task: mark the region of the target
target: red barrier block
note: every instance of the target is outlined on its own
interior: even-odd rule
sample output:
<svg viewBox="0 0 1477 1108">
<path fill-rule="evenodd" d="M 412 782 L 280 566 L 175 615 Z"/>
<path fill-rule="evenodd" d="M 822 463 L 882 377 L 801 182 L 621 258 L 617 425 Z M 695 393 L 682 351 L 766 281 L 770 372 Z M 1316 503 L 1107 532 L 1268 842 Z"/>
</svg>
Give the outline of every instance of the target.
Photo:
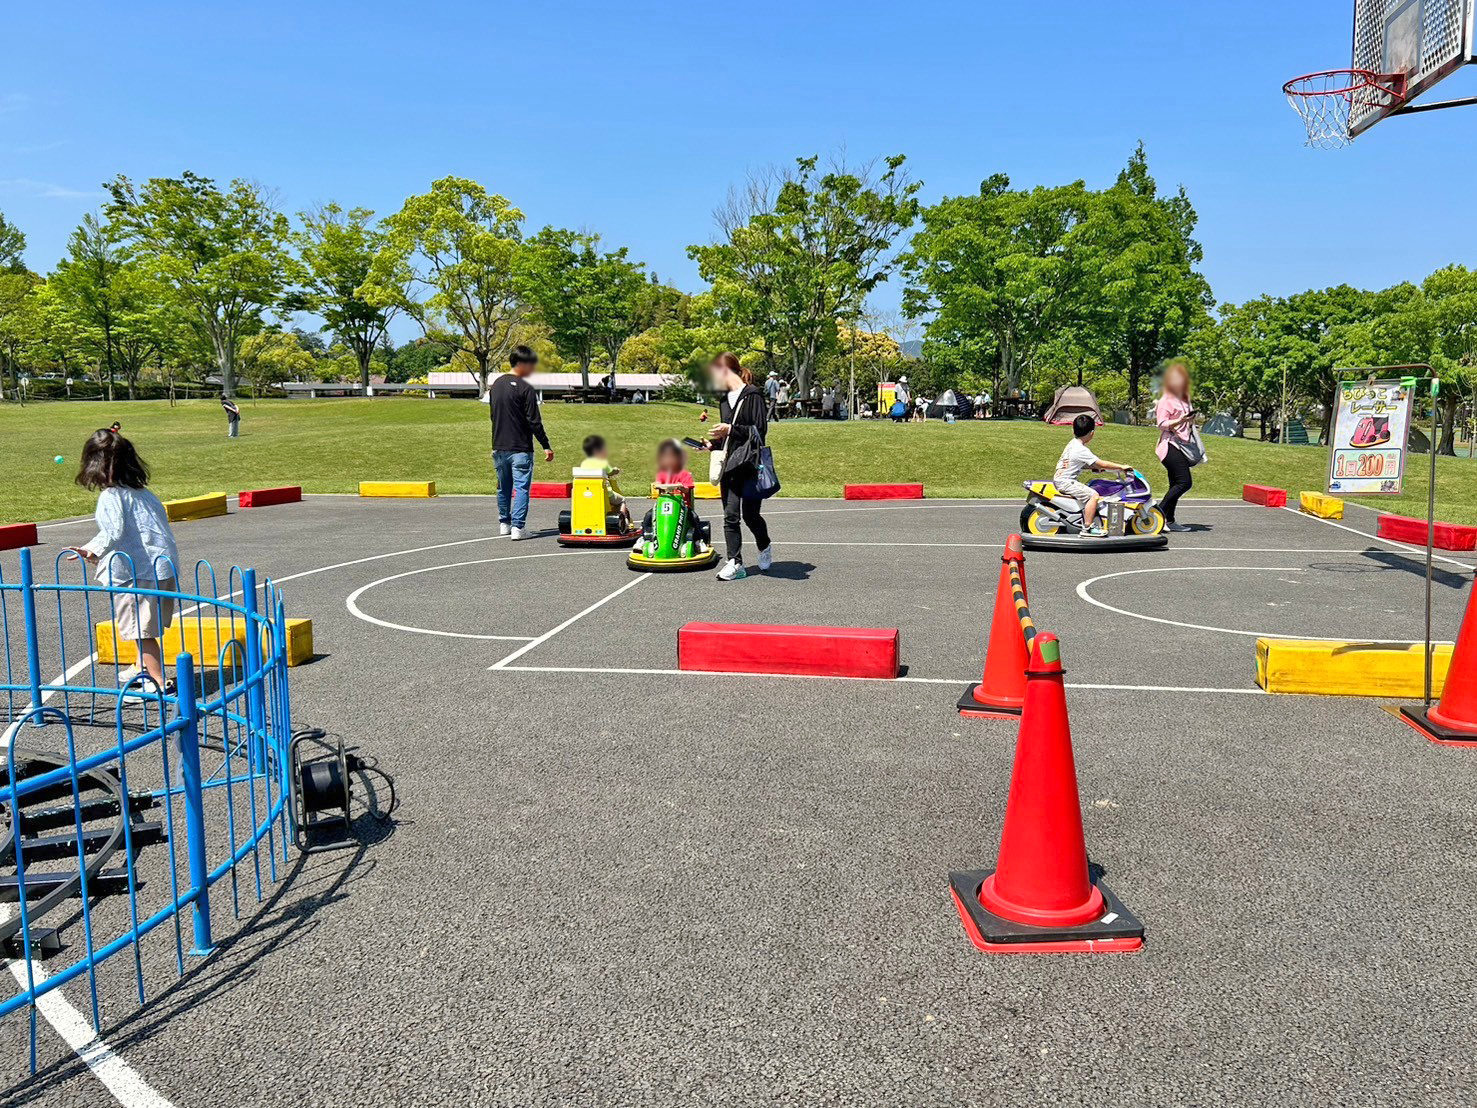
<svg viewBox="0 0 1477 1108">
<path fill-rule="evenodd" d="M 1377 535 L 1382 538 L 1423 546 L 1427 540 L 1427 521 L 1421 519 L 1385 514 L 1378 516 Z M 1434 547 L 1454 551 L 1477 551 L 1477 527 L 1435 522 L 1434 527 Z"/>
<path fill-rule="evenodd" d="M 240 508 L 253 508 L 299 502 L 302 500 L 302 488 L 297 486 L 286 486 L 263 489 L 246 490 L 239 493 L 238 499 Z"/>
<path fill-rule="evenodd" d="M 572 483 L 536 482 L 531 484 L 530 499 L 568 499 L 572 494 Z"/>
<path fill-rule="evenodd" d="M 25 523 L 0 526 L 0 550 L 36 545 L 39 541 L 37 529 L 35 523 Z"/>
<path fill-rule="evenodd" d="M 1243 488 L 1243 500 L 1255 504 L 1271 507 L 1285 507 L 1287 502 L 1287 491 L 1279 488 L 1250 484 L 1245 484 Z"/>
<path fill-rule="evenodd" d="M 900 632 L 896 629 L 877 629 L 691 622 L 678 629 L 678 669 L 696 671 L 894 679 L 899 673 Z"/>
<path fill-rule="evenodd" d="M 849 484 L 844 486 L 843 495 L 845 500 L 879 500 L 924 499 L 924 485 L 920 484 Z"/>
</svg>

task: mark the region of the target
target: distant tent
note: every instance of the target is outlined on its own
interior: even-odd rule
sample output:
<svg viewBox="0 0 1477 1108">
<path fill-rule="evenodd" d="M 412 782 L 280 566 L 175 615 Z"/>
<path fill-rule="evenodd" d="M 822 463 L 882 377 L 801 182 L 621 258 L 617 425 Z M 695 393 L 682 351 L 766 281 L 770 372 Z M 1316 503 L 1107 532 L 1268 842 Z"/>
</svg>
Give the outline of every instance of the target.
<svg viewBox="0 0 1477 1108">
<path fill-rule="evenodd" d="M 1086 413 L 1092 415 L 1096 423 L 1100 425 L 1104 422 L 1097 400 L 1091 391 L 1084 387 L 1068 385 L 1058 389 L 1051 404 L 1043 418 L 1047 423 L 1055 425 L 1070 425 L 1079 414 Z"/>
<path fill-rule="evenodd" d="M 1428 454 L 1430 450 L 1430 441 L 1427 435 L 1420 429 L 1412 425 L 1409 430 L 1407 442 L 1407 449 L 1414 454 Z"/>
<path fill-rule="evenodd" d="M 961 416 L 967 418 L 968 411 L 972 411 L 972 406 L 958 396 L 954 390 L 950 389 L 944 392 L 929 404 L 927 415 L 931 418 L 942 418 L 951 410 L 957 417 Z"/>
<path fill-rule="evenodd" d="M 1294 445 L 1309 445 L 1309 438 L 1306 426 L 1300 418 L 1293 417 L 1287 420 L 1287 443 Z"/>
<path fill-rule="evenodd" d="M 1219 413 L 1206 422 L 1201 433 L 1223 437 L 1239 437 L 1241 433 L 1241 426 L 1229 413 Z"/>
</svg>

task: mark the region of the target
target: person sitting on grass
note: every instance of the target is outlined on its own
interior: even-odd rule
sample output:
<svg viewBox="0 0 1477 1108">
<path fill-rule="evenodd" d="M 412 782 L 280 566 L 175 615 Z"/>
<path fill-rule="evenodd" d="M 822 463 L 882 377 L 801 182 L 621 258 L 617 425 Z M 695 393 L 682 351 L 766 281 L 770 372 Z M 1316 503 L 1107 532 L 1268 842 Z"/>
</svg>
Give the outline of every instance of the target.
<svg viewBox="0 0 1477 1108">
<path fill-rule="evenodd" d="M 1053 482 L 1059 493 L 1074 498 L 1083 509 L 1084 533 L 1099 535 L 1105 534 L 1105 528 L 1095 525 L 1099 497 L 1095 490 L 1079 481 L 1078 477 L 1084 468 L 1096 471 L 1119 470 L 1128 473 L 1133 471 L 1131 466 L 1098 458 L 1088 446 L 1095 434 L 1097 424 L 1093 415 L 1084 412 L 1075 418 L 1072 425 L 1074 438 L 1064 449 L 1057 464 Z"/>
<path fill-rule="evenodd" d="M 667 439 L 658 445 L 656 459 L 656 474 L 653 484 L 658 493 L 678 491 L 682 493 L 687 507 L 688 535 L 695 544 L 700 541 L 702 528 L 695 511 L 694 502 L 695 481 L 687 466 L 686 453 L 681 443 L 674 439 Z M 655 514 L 653 509 L 647 512 L 643 521 L 643 542 L 654 537 L 653 519 Z"/>
<path fill-rule="evenodd" d="M 606 440 L 601 435 L 593 434 L 585 438 L 582 445 L 585 456 L 579 467 L 583 469 L 601 471 L 605 476 L 606 503 L 605 510 L 607 514 L 619 514 L 624 527 L 629 528 L 630 519 L 624 496 L 615 480 L 621 471 L 610 462 Z"/>
<path fill-rule="evenodd" d="M 111 589 L 115 631 L 119 641 L 134 642 L 145 677 L 124 696 L 130 700 L 175 693 L 174 681 L 165 682 L 161 642 L 164 631 L 174 620 L 178 550 L 163 503 L 146 487 L 150 472 L 131 442 L 113 429 L 101 429 L 84 444 L 76 484 L 99 494 L 96 509 L 98 534 L 84 546 L 67 548 L 72 555 L 95 566 L 95 579 Z M 165 595 L 143 594 L 128 589 L 149 589 Z"/>
</svg>

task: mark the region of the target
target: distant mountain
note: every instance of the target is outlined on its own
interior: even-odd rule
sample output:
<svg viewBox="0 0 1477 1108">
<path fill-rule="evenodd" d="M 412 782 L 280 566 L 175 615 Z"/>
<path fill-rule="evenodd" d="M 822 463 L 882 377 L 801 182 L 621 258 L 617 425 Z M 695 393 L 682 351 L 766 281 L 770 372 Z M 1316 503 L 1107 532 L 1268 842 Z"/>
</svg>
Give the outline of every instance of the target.
<svg viewBox="0 0 1477 1108">
<path fill-rule="evenodd" d="M 923 340 L 919 339 L 914 339 L 905 341 L 900 344 L 901 351 L 904 356 L 913 359 L 920 359 L 923 351 Z"/>
</svg>

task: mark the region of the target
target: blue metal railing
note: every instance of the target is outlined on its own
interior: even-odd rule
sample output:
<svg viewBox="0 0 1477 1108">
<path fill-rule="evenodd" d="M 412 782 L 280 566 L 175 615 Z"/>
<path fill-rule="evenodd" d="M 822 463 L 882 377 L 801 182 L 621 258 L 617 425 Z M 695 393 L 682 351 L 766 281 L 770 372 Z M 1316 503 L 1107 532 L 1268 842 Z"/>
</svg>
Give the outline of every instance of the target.
<svg viewBox="0 0 1477 1108">
<path fill-rule="evenodd" d="M 148 1002 L 142 939 L 160 928 L 173 932 L 175 975 L 183 975 L 187 958 L 213 950 L 211 887 L 229 877 L 232 918 L 240 918 L 240 864 L 251 858 L 250 878 L 257 902 L 264 898 L 263 856 L 267 881 L 274 882 L 291 840 L 288 753 L 291 731 L 285 611 L 281 591 L 249 569 L 231 569 L 222 585 L 208 561 L 195 564 L 192 589 L 163 561 L 141 582 L 125 559 L 105 565 L 102 583 L 88 579 L 87 565 L 58 555 L 48 581 L 38 581 L 30 549 L 20 551 L 18 580 L 8 579 L 0 563 L 0 722 L 6 780 L 0 784 L 0 806 L 8 814 L 9 842 L 0 841 L 0 900 L 0 935 L 10 934 L 17 992 L 0 998 L 0 1017 L 29 1010 L 31 1072 L 37 1066 L 37 999 L 69 982 L 85 978 L 93 1029 L 103 1029 L 103 1002 L 117 997 L 99 985 L 98 966 L 118 954 L 133 953 L 128 1004 Z M 160 687 L 122 668 L 139 660 L 139 645 L 119 636 L 119 624 L 144 604 L 176 611 L 163 646 L 173 657 L 175 688 Z M 47 862 L 27 860 L 26 850 L 41 855 L 43 840 L 27 836 L 32 826 L 62 827 L 63 835 L 44 841 Z M 60 927 L 62 951 L 43 960 L 52 927 Z M 143 812 L 158 813 L 158 824 L 142 824 Z M 62 871 L 43 871 L 61 856 Z M 188 949 L 182 917 L 189 913 Z"/>
</svg>

